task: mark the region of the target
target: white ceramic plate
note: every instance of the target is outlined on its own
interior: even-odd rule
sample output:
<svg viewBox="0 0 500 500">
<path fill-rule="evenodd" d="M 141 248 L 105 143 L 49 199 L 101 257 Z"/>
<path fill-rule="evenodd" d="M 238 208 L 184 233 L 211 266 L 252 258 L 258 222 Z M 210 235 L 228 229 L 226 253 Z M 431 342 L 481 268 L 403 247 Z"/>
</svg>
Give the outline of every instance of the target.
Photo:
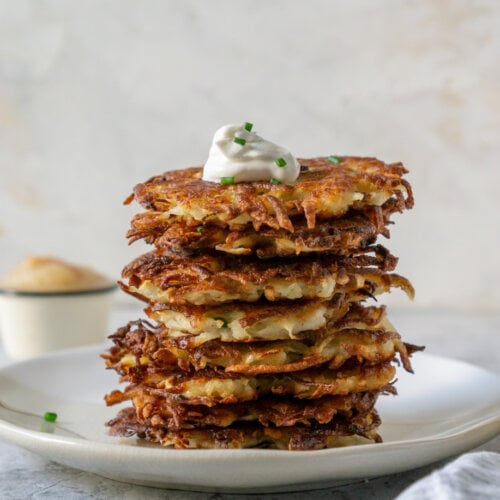
<svg viewBox="0 0 500 500">
<path fill-rule="evenodd" d="M 318 451 L 294 452 L 274 450 L 174 450 L 141 443 L 134 439 L 110 438 L 103 423 L 116 415 L 117 409 L 104 407 L 103 394 L 117 387 L 117 375 L 106 369 L 98 354 L 103 349 L 94 346 L 40 357 L 0 369 L 0 436 L 59 463 L 122 481 L 153 486 L 199 490 L 243 492 L 296 490 L 323 487 L 342 481 L 400 472 L 428 464 L 473 448 L 492 438 L 500 432 L 500 376 L 459 361 L 417 353 L 413 360 L 415 376 L 399 370 L 398 397 L 386 396 L 380 398 L 377 406 L 383 421 L 381 432 L 385 443 Z M 47 410 L 58 413 L 57 424 L 46 424 L 41 417 Z"/>
</svg>

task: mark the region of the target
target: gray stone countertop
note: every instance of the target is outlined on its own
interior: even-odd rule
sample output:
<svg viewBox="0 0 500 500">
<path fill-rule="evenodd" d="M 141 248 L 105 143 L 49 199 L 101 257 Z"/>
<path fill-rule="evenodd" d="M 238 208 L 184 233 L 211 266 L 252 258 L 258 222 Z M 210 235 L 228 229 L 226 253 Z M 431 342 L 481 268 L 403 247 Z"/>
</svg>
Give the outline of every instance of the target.
<svg viewBox="0 0 500 500">
<path fill-rule="evenodd" d="M 120 498 L 125 499 L 186 499 L 190 500 L 243 498 L 292 499 L 321 499 L 326 498 L 361 499 L 365 498 L 392 499 L 412 483 L 448 462 L 453 458 L 407 472 L 365 480 L 357 480 L 341 486 L 307 492 L 260 495 L 235 495 L 216 493 L 202 493 L 151 488 L 117 482 L 54 463 L 5 441 L 0 441 L 0 499 L 40 499 L 44 498 L 79 499 L 93 498 L 104 499 Z M 463 360 L 490 370 L 500 373 L 500 312 L 417 311 L 390 310 L 390 318 L 405 340 L 413 343 L 426 345 L 426 352 Z M 122 305 L 113 309 L 112 328 L 138 316 L 137 308 Z M 500 452 L 500 435 L 477 449 Z M 0 367 L 10 362 L 0 346 Z"/>
</svg>

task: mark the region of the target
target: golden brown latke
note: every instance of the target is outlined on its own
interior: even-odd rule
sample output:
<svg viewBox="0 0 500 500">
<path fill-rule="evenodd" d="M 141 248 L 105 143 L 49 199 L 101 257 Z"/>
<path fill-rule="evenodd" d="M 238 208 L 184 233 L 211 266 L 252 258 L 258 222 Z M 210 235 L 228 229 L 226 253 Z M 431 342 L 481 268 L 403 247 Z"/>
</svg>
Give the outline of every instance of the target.
<svg viewBox="0 0 500 500">
<path fill-rule="evenodd" d="M 399 211 L 413 206 L 413 199 L 410 185 L 402 177 L 407 171 L 401 163 L 386 164 L 374 158 L 341 157 L 341 164 L 333 164 L 326 158 L 299 159 L 303 169 L 295 185 L 274 185 L 269 182 L 238 183 L 230 186 L 201 180 L 202 167 L 166 172 L 136 186 L 127 203 L 134 199 L 149 211 L 163 212 L 167 215 L 182 218 L 188 221 L 193 219 L 204 224 L 226 225 L 233 229 L 251 223 L 257 231 L 264 224 L 275 229 L 284 228 L 293 233 L 294 228 L 291 218 L 300 215 L 304 217 L 309 228 L 316 227 L 316 220 L 341 216 L 350 209 L 363 210 L 368 207 L 381 206 L 391 200 Z"/>
<path fill-rule="evenodd" d="M 254 302 L 263 297 L 271 301 L 286 299 L 331 299 L 335 293 L 349 293 L 364 288 L 369 294 L 379 288 L 383 292 L 395 286 L 401 288 L 412 297 L 413 291 L 411 284 L 403 277 L 385 272 L 394 268 L 397 260 L 384 248 L 378 245 L 367 249 L 354 257 L 345 258 L 328 256 L 262 260 L 251 257 L 235 256 L 219 253 L 207 253 L 188 258 L 157 251 L 144 254 L 124 268 L 122 275 L 129 283 L 120 283 L 124 291 L 149 302 L 177 304 L 212 305 L 233 301 Z"/>
<path fill-rule="evenodd" d="M 138 387 L 132 391 L 120 392 L 116 391 L 106 397 L 106 404 L 112 405 L 131 400 L 136 411 L 137 420 L 140 424 L 163 426 L 171 430 L 187 429 L 212 426 L 219 427 L 226 427 L 238 422 L 258 422 L 264 426 L 292 426 L 297 424 L 308 425 L 314 422 L 322 424 L 328 423 L 337 414 L 347 418 L 366 413 L 372 410 L 379 393 L 378 391 L 365 392 L 340 396 L 327 396 L 313 400 L 299 400 L 284 396 L 268 396 L 255 401 L 245 402 L 237 404 L 221 404 L 210 407 L 199 405 L 187 405 L 177 402 L 173 402 L 161 396 L 147 394 Z M 390 385 L 382 389 L 382 393 L 396 394 L 394 386 Z"/>
<path fill-rule="evenodd" d="M 331 370 L 326 365 L 296 372 L 247 376 L 211 368 L 207 368 L 198 371 L 164 370 L 152 364 L 140 364 L 130 368 L 122 377 L 121 382 L 130 382 L 125 391 L 134 390 L 139 387 L 149 394 L 160 395 L 173 401 L 178 401 L 188 404 L 199 404 L 209 406 L 255 400 L 261 397 L 272 394 L 291 395 L 300 399 L 314 399 L 329 395 L 346 395 L 350 393 L 379 390 L 391 382 L 396 369 L 388 362 L 379 365 L 369 366 L 355 365 L 351 367 L 343 367 L 339 370 Z"/>
<path fill-rule="evenodd" d="M 191 335 L 190 346 L 195 347 L 211 339 L 219 339 L 225 342 L 237 341 L 276 340 L 299 338 L 301 331 L 316 330 L 325 326 L 327 321 L 339 319 L 347 313 L 351 302 L 366 299 L 366 294 L 355 295 L 335 294 L 331 300 L 303 300 L 271 302 L 263 299 L 253 303 L 234 302 L 213 306 L 177 305 L 165 304 L 153 304 L 144 309 L 148 317 L 168 327 L 170 338 Z"/>
<path fill-rule="evenodd" d="M 132 219 L 131 228 L 127 233 L 130 243 L 142 238 L 148 243 L 152 243 L 158 248 L 165 248 L 180 255 L 188 255 L 197 250 L 214 249 L 236 255 L 249 255 L 254 253 L 260 258 L 282 257 L 314 252 L 331 252 L 341 255 L 350 255 L 358 249 L 366 247 L 374 243 L 378 234 L 390 236 L 387 228 L 389 213 L 380 207 L 372 207 L 363 212 L 351 211 L 340 218 L 318 221 L 314 228 L 308 228 L 305 219 L 296 216 L 293 220 L 294 232 L 281 228 L 276 229 L 264 225 L 257 232 L 251 224 L 232 230 L 225 226 L 210 224 L 200 225 L 199 221 L 188 221 L 172 216 L 167 216 L 162 212 L 145 212 L 137 215 Z"/>
<path fill-rule="evenodd" d="M 108 423 L 112 435 L 129 437 L 134 435 L 152 442 L 177 448 L 244 448 L 259 447 L 298 450 L 311 450 L 382 441 L 376 430 L 380 424 L 380 420 L 375 410 L 356 417 L 350 420 L 335 416 L 328 424 L 313 424 L 308 426 L 298 425 L 286 427 L 265 427 L 255 423 L 247 423 L 237 424 L 224 428 L 216 427 L 176 430 L 169 430 L 167 426 L 155 425 L 145 425 L 138 422 L 133 408 L 127 408 L 120 411 L 117 417 Z"/>
<path fill-rule="evenodd" d="M 325 363 L 332 369 L 340 368 L 347 360 L 354 358 L 367 364 L 374 364 L 391 361 L 398 352 L 403 357 L 408 358 L 405 346 L 396 333 L 383 330 L 363 330 L 352 329 L 340 331 L 329 335 L 312 335 L 301 340 L 288 340 L 254 343 L 222 342 L 214 340 L 205 343 L 201 346 L 193 349 L 182 349 L 183 339 L 171 339 L 164 342 L 165 347 L 161 348 L 151 357 L 144 355 L 140 363 L 154 363 L 165 368 L 178 366 L 184 368 L 193 367 L 198 370 L 211 366 L 221 368 L 228 372 L 252 375 L 267 373 L 282 373 L 302 370 Z M 120 371 L 129 369 L 137 364 L 136 357 L 125 351 L 115 363 L 122 365 Z"/>
<path fill-rule="evenodd" d="M 383 308 L 370 307 L 349 313 L 350 318 L 339 320 L 340 327 L 331 319 L 323 329 L 302 332 L 297 339 L 253 342 L 223 342 L 219 340 L 210 340 L 198 346 L 191 336 L 171 338 L 169 329 L 162 326 L 155 327 L 146 322 L 140 321 L 132 322 L 120 329 L 111 337 L 115 344 L 106 356 L 108 367 L 112 367 L 122 374 L 139 365 L 152 364 L 161 369 L 203 369 L 209 366 L 223 369 L 227 372 L 255 375 L 266 373 L 280 373 L 303 370 L 321 364 L 331 369 L 337 369 L 349 360 L 354 359 L 365 364 L 375 364 L 391 361 L 398 353 L 407 371 L 412 371 L 407 350 L 399 335 L 388 321 Z"/>
</svg>

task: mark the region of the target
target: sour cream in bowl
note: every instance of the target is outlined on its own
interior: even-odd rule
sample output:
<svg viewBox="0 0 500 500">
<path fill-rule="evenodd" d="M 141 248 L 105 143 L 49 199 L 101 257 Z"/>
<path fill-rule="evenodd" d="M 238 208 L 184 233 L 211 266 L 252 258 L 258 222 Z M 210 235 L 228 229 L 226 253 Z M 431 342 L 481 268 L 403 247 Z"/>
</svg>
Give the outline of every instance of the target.
<svg viewBox="0 0 500 500">
<path fill-rule="evenodd" d="M 117 287 L 112 281 L 89 268 L 71 264 L 53 257 L 30 256 L 10 271 L 0 282 L 0 330 L 5 351 L 12 359 L 23 359 L 49 351 L 101 342 L 106 338 L 113 292 Z"/>
</svg>

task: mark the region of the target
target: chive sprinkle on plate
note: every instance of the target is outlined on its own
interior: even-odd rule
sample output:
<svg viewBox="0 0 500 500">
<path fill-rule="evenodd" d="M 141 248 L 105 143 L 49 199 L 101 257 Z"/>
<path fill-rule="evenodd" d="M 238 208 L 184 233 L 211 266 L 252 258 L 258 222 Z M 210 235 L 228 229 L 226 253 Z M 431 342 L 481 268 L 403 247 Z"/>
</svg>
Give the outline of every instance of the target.
<svg viewBox="0 0 500 500">
<path fill-rule="evenodd" d="M 202 226 L 198 226 L 196 229 L 197 232 L 199 233 L 203 233 L 205 230 L 204 226 L 200 225 Z"/>
<path fill-rule="evenodd" d="M 48 422 L 55 422 L 57 419 L 57 413 L 53 412 L 45 412 L 44 416 L 44 420 Z"/>
</svg>

